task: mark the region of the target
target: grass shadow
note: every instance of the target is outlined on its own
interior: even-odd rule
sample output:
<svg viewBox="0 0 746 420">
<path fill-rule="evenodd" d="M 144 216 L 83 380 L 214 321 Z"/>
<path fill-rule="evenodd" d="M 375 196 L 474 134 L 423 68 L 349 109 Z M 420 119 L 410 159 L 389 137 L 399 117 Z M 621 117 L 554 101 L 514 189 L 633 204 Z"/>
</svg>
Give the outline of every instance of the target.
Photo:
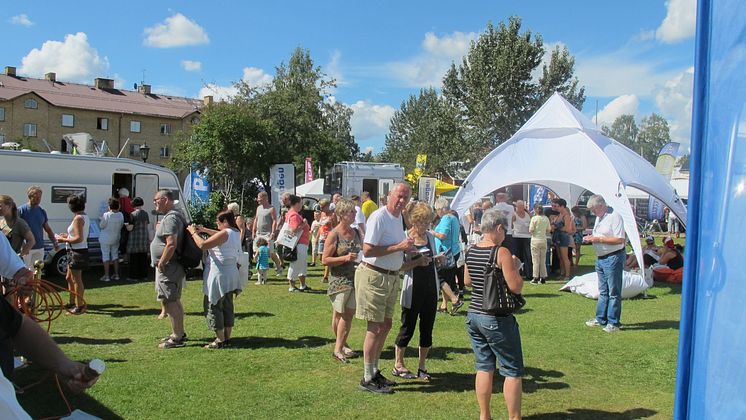
<svg viewBox="0 0 746 420">
<path fill-rule="evenodd" d="M 275 314 L 268 312 L 235 312 L 234 315 L 235 319 L 242 319 L 254 317 L 259 318 L 275 317 Z M 195 316 L 204 317 L 206 312 L 202 311 L 198 312 L 188 312 L 184 314 L 187 316 Z"/>
<path fill-rule="evenodd" d="M 429 382 L 423 382 L 418 380 L 408 381 L 399 380 L 396 389 L 398 391 L 413 391 L 426 393 L 439 392 L 473 392 L 475 373 L 443 372 L 431 372 L 432 378 Z M 564 376 L 563 372 L 529 367 L 525 369 L 525 374 L 523 378 L 523 387 L 524 393 L 532 393 L 542 390 L 554 390 L 565 389 L 571 387 L 567 383 L 554 380 L 552 378 L 559 378 Z M 502 393 L 504 378 L 497 373 L 494 378 L 493 387 L 493 393 Z"/>
<path fill-rule="evenodd" d="M 334 340 L 329 338 L 313 336 L 305 336 L 299 337 L 295 340 L 278 337 L 258 337 L 251 336 L 247 337 L 232 337 L 230 347 L 228 348 L 245 349 L 256 349 L 275 348 L 280 347 L 288 349 L 311 348 L 326 346 L 334 342 Z"/>
<path fill-rule="evenodd" d="M 524 393 L 532 393 L 547 389 L 550 390 L 568 389 L 570 385 L 555 379 L 565 376 L 563 372 L 555 370 L 546 370 L 534 367 L 525 367 L 525 371 L 523 379 L 523 389 Z M 502 378 L 500 381 L 500 389 L 502 389 Z"/>
<path fill-rule="evenodd" d="M 99 345 L 122 344 L 128 344 L 132 342 L 132 340 L 128 338 L 112 339 L 90 338 L 86 337 L 66 336 L 54 336 L 53 339 L 58 344 L 67 344 L 74 343 L 88 345 Z"/>
<path fill-rule="evenodd" d="M 664 289 L 662 290 L 669 289 L 664 293 L 671 294 L 676 294 L 681 295 L 682 285 L 680 284 L 670 283 L 658 281 L 654 281 L 654 289 Z"/>
<path fill-rule="evenodd" d="M 626 330 L 655 330 L 674 329 L 679 330 L 680 321 L 668 320 L 659 320 L 657 321 L 646 322 L 631 324 L 624 324 L 623 327 Z"/>
<path fill-rule="evenodd" d="M 592 409 L 570 408 L 563 412 L 543 413 L 524 417 L 524 419 L 539 420 L 561 419 L 588 420 L 595 420 L 599 419 L 612 420 L 618 420 L 637 419 L 651 417 L 659 413 L 653 410 L 642 408 L 631 409 L 623 412 L 612 412 Z"/>
<path fill-rule="evenodd" d="M 86 312 L 93 314 L 108 315 L 115 318 L 134 316 L 155 316 L 160 314 L 160 309 L 150 308 L 140 308 L 136 306 L 126 306 L 115 304 L 94 305 L 88 304 Z"/>
<path fill-rule="evenodd" d="M 557 294 L 545 293 L 525 293 L 522 295 L 526 298 L 555 298 L 561 296 Z"/>
<path fill-rule="evenodd" d="M 461 348 L 455 347 L 442 347 L 434 346 L 429 349 L 427 360 L 451 360 L 450 354 L 472 354 L 473 351 L 471 347 L 465 347 Z M 387 360 L 389 359 L 393 360 L 395 355 L 393 346 L 389 346 L 383 350 L 381 354 L 381 359 Z M 405 357 L 410 356 L 415 362 L 418 349 L 414 346 L 417 342 L 413 342 L 407 349 L 407 353 Z"/>
</svg>

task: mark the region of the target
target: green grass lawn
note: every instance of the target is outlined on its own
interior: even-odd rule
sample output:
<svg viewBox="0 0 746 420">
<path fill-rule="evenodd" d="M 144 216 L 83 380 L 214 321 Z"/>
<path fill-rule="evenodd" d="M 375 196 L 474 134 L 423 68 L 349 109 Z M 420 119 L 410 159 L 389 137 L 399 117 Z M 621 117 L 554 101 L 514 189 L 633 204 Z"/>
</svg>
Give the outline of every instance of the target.
<svg viewBox="0 0 746 420">
<path fill-rule="evenodd" d="M 261 419 L 334 418 L 379 418 L 465 419 L 479 417 L 473 388 L 474 359 L 464 325 L 465 309 L 457 316 L 438 314 L 428 368 L 434 379 L 429 383 L 401 380 L 394 396 L 374 395 L 356 389 L 363 372 L 361 357 L 344 366 L 332 358 L 331 307 L 321 285 L 321 267 L 311 268 L 310 283 L 314 293 L 287 293 L 287 283 L 276 278 L 263 287 L 251 284 L 236 300 L 237 317 L 232 348 L 208 351 L 201 347 L 213 338 L 202 316 L 202 281 L 190 280 L 183 299 L 187 313 L 186 326 L 190 341 L 185 349 L 158 350 L 157 341 L 170 332 L 168 321 L 155 319 L 159 311 L 152 283 L 128 284 L 98 283 L 99 271 L 86 274 L 88 313 L 80 316 L 63 316 L 53 323 L 51 333 L 67 354 L 76 360 L 104 359 L 108 369 L 88 394 L 69 397 L 72 406 L 103 418 L 163 419 L 172 418 L 208 419 L 227 418 Z M 595 301 L 557 290 L 562 283 L 550 280 L 546 285 L 525 285 L 526 307 L 517 316 L 521 329 L 526 374 L 523 384 L 523 415 L 533 419 L 595 419 L 672 418 L 681 287 L 658 284 L 649 291 L 647 299 L 624 300 L 621 333 L 609 334 L 583 324 L 594 315 Z M 65 414 L 66 409 L 50 378 L 18 397 L 34 418 Z M 380 364 L 388 377 L 393 364 L 393 344 L 399 320 L 398 312 Z M 19 372 L 17 381 L 22 386 L 39 380 L 45 374 L 32 366 Z M 506 418 L 499 379 L 492 402 L 493 418 Z M 356 349 L 361 349 L 365 323 L 355 320 L 349 342 Z M 586 245 L 579 272 L 591 271 L 594 258 L 592 248 Z M 416 368 L 416 348 L 410 348 L 407 359 L 411 368 Z"/>
</svg>

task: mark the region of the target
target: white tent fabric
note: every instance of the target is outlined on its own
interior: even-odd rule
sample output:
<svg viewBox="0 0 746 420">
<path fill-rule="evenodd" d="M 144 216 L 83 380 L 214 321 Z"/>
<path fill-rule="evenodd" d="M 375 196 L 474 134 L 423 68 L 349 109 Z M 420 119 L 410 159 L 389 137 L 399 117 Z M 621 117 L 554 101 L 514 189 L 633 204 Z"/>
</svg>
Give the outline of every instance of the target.
<svg viewBox="0 0 746 420">
<path fill-rule="evenodd" d="M 316 195 L 323 195 L 324 183 L 324 178 L 319 178 L 298 186 L 296 188 L 296 195 L 300 196 L 300 197 Z"/>
<path fill-rule="evenodd" d="M 632 186 L 655 196 L 673 211 L 685 226 L 687 216 L 685 207 L 671 186 L 655 169 L 650 163 L 623 145 L 603 135 L 592 122 L 560 95 L 555 93 L 512 137 L 487 155 L 472 171 L 456 194 L 451 207 L 463 215 L 471 204 L 483 196 L 501 187 L 522 183 L 545 183 L 549 180 L 560 183 L 572 184 L 602 195 L 608 204 L 623 217 L 627 237 L 638 238 L 639 234 L 634 216 L 625 190 L 625 186 Z M 631 241 L 640 266 L 643 266 L 640 241 Z"/>
</svg>

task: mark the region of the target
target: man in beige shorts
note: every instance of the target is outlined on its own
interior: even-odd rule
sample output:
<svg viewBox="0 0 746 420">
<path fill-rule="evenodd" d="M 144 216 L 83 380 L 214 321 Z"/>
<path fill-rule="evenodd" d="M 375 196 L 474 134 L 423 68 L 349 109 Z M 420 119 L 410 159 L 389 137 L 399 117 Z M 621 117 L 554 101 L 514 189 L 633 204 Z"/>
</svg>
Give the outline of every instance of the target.
<svg viewBox="0 0 746 420">
<path fill-rule="evenodd" d="M 363 346 L 364 376 L 360 383 L 360 388 L 367 391 L 384 394 L 392 394 L 391 386 L 396 384 L 383 377 L 378 367 L 380 355 L 387 336 L 391 328 L 394 309 L 398 297 L 399 271 L 403 262 L 404 252 L 414 252 L 413 241 L 405 234 L 401 213 L 411 198 L 411 189 L 407 184 L 399 183 L 389 193 L 386 205 L 373 212 L 367 221 L 363 247 L 362 263 L 358 266 L 355 275 L 356 318 L 367 321 L 367 329 Z"/>
</svg>

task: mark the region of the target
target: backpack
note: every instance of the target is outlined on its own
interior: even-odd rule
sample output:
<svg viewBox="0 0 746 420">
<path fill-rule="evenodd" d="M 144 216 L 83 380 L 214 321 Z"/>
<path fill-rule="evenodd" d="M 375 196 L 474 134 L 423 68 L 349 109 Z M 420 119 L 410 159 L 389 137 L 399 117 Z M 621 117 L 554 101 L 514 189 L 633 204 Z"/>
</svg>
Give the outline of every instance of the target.
<svg viewBox="0 0 746 420">
<path fill-rule="evenodd" d="M 186 268 L 195 268 L 199 266 L 202 261 L 203 252 L 197 245 L 192 236 L 187 229 L 188 224 L 183 216 L 179 212 L 174 212 L 175 216 L 180 220 L 183 226 L 181 234 L 183 238 L 179 247 L 177 245 L 176 253 L 176 257 L 179 264 Z"/>
</svg>

